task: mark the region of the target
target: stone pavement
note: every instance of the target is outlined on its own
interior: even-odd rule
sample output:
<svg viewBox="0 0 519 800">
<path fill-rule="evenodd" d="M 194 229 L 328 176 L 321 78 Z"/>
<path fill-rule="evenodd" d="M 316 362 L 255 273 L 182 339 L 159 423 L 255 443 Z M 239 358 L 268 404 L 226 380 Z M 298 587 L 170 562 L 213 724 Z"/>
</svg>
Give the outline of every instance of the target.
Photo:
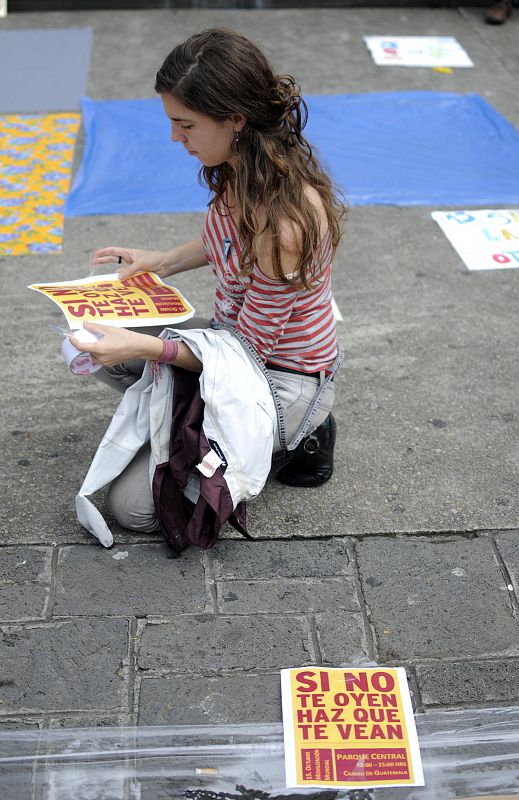
<svg viewBox="0 0 519 800">
<path fill-rule="evenodd" d="M 307 664 L 382 664 L 407 666 L 416 708 L 519 705 L 519 574 L 516 316 L 519 270 L 469 273 L 431 219 L 429 208 L 353 207 L 336 263 L 335 296 L 344 318 L 338 332 L 349 357 L 337 380 L 338 461 L 333 479 L 320 490 L 293 490 L 271 481 L 249 509 L 252 544 L 227 531 L 213 552 L 190 551 L 171 560 L 159 537 L 137 536 L 115 527 L 116 546 L 103 550 L 75 521 L 73 499 L 118 399 L 95 380 L 69 378 L 47 322 L 61 319 L 44 300 L 24 289 L 29 282 L 78 278 L 87 272 L 89 251 L 105 243 L 166 248 L 198 234 L 201 214 L 87 217 L 66 220 L 63 254 L 0 259 L 4 307 L 1 323 L 3 340 L 0 593 L 0 722 L 11 728 L 279 721 L 279 668 Z M 417 89 L 479 93 L 519 127 L 518 12 L 503 29 L 483 25 L 481 9 L 408 9 L 259 11 L 141 11 L 10 15 L 0 27 L 95 26 L 89 95 L 96 99 L 152 96 L 153 73 L 173 44 L 205 26 L 228 25 L 250 36 L 266 49 L 279 71 L 294 73 L 306 94 Z M 361 36 L 385 33 L 455 35 L 473 58 L 476 68 L 443 75 L 425 69 L 385 70 L 372 65 Z M 211 313 L 212 276 L 202 273 L 175 281 L 203 314 Z"/>
</svg>

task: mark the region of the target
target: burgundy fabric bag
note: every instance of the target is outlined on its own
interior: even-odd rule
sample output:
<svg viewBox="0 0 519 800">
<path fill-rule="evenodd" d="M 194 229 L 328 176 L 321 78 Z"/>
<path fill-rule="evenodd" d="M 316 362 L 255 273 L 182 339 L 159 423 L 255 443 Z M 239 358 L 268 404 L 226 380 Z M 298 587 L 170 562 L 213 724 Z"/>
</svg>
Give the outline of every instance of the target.
<svg viewBox="0 0 519 800">
<path fill-rule="evenodd" d="M 199 374 L 174 367 L 173 412 L 168 462 L 157 465 L 153 480 L 153 495 L 155 507 L 161 529 L 175 556 L 179 556 L 188 545 L 195 545 L 204 549 L 212 548 L 217 542 L 221 528 L 227 521 L 243 535 L 250 539 L 246 529 L 246 503 L 241 501 L 234 510 L 233 503 L 225 477 L 226 464 L 222 464 L 210 478 L 197 471 L 200 481 L 200 496 L 195 504 L 183 495 L 189 476 L 212 448 L 203 432 L 204 403 L 200 395 Z"/>
</svg>

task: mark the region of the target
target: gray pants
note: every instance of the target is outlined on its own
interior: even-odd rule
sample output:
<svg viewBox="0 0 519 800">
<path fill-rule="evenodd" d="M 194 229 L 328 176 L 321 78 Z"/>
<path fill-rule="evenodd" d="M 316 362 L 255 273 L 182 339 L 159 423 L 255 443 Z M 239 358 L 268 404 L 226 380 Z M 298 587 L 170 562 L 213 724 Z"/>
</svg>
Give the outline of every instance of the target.
<svg viewBox="0 0 519 800">
<path fill-rule="evenodd" d="M 107 504 L 110 512 L 123 527 L 142 532 L 154 532 L 159 530 L 149 479 L 149 470 L 150 444 L 143 447 L 126 468 L 110 485 L 107 496 Z M 319 379 L 301 374 L 286 373 L 272 369 L 269 372 L 283 407 L 287 442 L 293 438 L 298 430 L 305 414 L 313 399 L 319 384 Z M 97 378 L 123 392 L 141 377 L 144 365 L 143 360 L 136 360 L 109 368 L 104 368 L 95 373 Z M 334 398 L 334 384 L 329 382 L 308 432 L 315 430 L 328 416 L 333 406 Z M 210 327 L 210 321 L 195 317 L 184 323 L 173 326 L 179 329 Z M 150 328 L 143 331 L 152 335 L 159 335 L 163 328 Z M 282 448 L 277 438 L 273 450 L 273 454 L 280 452 Z M 142 328 L 137 332 L 143 332 Z"/>
</svg>

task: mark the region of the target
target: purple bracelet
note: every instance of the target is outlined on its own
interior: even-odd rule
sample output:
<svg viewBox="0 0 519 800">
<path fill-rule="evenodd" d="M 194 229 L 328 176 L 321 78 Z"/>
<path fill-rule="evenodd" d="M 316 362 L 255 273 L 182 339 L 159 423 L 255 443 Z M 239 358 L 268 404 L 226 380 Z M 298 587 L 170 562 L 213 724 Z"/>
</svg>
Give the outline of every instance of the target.
<svg viewBox="0 0 519 800">
<path fill-rule="evenodd" d="M 161 356 L 157 359 L 158 363 L 169 363 L 174 362 L 178 355 L 179 346 L 177 341 L 173 339 L 163 339 L 163 347 Z"/>
</svg>

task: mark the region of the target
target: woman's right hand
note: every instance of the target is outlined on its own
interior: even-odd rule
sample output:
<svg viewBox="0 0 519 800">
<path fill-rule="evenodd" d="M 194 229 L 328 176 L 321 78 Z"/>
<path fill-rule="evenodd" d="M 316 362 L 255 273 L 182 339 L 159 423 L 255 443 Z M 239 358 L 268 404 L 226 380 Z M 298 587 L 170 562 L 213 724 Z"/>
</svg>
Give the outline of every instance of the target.
<svg viewBox="0 0 519 800">
<path fill-rule="evenodd" d="M 172 274 L 171 266 L 167 258 L 168 252 L 114 247 L 106 247 L 98 250 L 93 253 L 90 266 L 94 268 L 99 265 L 116 264 L 116 271 L 120 280 L 139 272 L 153 272 L 161 278 L 166 278 Z"/>
</svg>

